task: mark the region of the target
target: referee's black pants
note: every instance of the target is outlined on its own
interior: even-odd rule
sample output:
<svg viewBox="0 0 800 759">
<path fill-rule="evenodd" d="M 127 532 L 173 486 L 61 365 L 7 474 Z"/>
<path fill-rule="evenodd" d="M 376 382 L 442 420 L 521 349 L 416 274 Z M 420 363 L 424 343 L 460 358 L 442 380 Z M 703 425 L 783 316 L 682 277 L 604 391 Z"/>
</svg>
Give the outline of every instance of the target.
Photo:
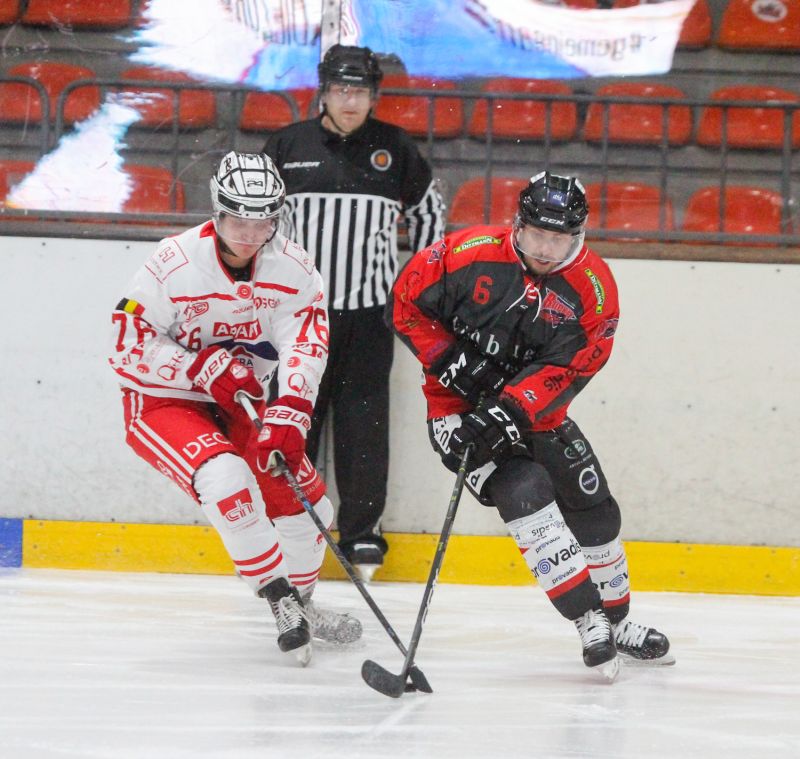
<svg viewBox="0 0 800 759">
<path fill-rule="evenodd" d="M 326 370 L 322 379 L 307 441 L 307 451 L 311 461 L 317 458 L 321 429 L 328 410 L 332 407 L 333 452 L 335 477 L 340 500 L 338 515 L 339 544 L 345 551 L 356 542 L 369 542 L 377 544 L 385 554 L 387 545 L 381 534 L 380 520 L 385 509 L 389 458 L 389 377 L 393 359 L 394 337 L 383 321 L 384 306 L 373 308 L 329 312 L 330 330 L 329 356 Z"/>
</svg>

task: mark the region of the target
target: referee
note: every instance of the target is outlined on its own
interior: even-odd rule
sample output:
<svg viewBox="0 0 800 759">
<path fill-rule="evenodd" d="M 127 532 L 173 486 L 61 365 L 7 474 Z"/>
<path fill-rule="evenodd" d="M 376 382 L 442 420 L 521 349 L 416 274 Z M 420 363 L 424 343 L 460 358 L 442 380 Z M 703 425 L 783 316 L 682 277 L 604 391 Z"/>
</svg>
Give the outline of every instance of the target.
<svg viewBox="0 0 800 759">
<path fill-rule="evenodd" d="M 389 453 L 389 378 L 393 357 L 393 336 L 383 321 L 383 309 L 398 270 L 396 224 L 401 215 L 405 218 L 411 251 L 422 249 L 444 235 L 444 203 L 432 180 L 431 169 L 408 134 L 398 127 L 372 118 L 382 74 L 376 55 L 368 48 L 333 45 L 318 67 L 321 111 L 320 117 L 290 125 L 270 136 L 263 149 L 274 160 L 286 184 L 287 196 L 282 218 L 282 232 L 309 251 L 326 284 L 331 329 L 329 361 L 320 388 L 306 448 L 313 461 L 319 448 L 320 431 L 328 409 L 332 409 L 335 478 L 340 498 L 338 522 L 342 550 L 364 579 L 370 579 L 388 549 L 379 524 L 385 508 Z"/>
</svg>

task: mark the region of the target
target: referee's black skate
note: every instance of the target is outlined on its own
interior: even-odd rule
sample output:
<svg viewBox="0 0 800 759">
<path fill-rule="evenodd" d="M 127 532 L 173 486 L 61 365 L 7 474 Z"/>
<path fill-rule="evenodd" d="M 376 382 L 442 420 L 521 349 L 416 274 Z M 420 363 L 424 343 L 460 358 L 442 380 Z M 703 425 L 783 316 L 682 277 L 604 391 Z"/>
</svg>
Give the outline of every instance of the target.
<svg viewBox="0 0 800 759">
<path fill-rule="evenodd" d="M 675 663 L 675 658 L 670 652 L 670 643 L 666 636 L 657 630 L 624 619 L 614 626 L 614 638 L 618 652 L 632 663 L 637 664 L 671 665 Z"/>
<path fill-rule="evenodd" d="M 351 564 L 363 582 L 370 582 L 374 573 L 383 563 L 383 552 L 378 544 L 371 542 L 356 542 L 343 550 L 345 556 Z"/>
<path fill-rule="evenodd" d="M 586 666 L 594 669 L 608 680 L 613 681 L 617 676 L 619 669 L 619 665 L 612 627 L 610 622 L 603 611 L 591 609 L 582 616 L 574 621 L 580 635 L 583 646 L 583 659 Z"/>
<path fill-rule="evenodd" d="M 304 606 L 298 591 L 290 584 L 286 578 L 278 577 L 258 591 L 258 595 L 267 599 L 269 603 L 276 620 L 278 631 L 278 645 L 282 652 L 294 652 L 301 665 L 305 666 L 309 663 L 312 653 L 310 642 L 311 638 L 310 626 Z"/>
</svg>

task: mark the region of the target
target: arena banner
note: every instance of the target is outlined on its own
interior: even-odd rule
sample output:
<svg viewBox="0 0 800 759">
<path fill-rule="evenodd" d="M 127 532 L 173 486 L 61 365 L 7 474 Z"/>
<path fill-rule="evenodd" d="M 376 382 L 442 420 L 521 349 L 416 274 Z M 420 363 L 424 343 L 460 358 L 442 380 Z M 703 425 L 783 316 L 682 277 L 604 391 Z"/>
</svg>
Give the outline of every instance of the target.
<svg viewBox="0 0 800 759">
<path fill-rule="evenodd" d="M 325 23 L 335 28 L 331 34 L 323 35 L 323 0 L 150 0 L 143 12 L 146 21 L 135 37 L 140 46 L 134 56 L 135 61 L 184 71 L 202 79 L 245 83 L 268 91 L 315 85 L 320 48 L 333 38 L 345 44 L 367 45 L 378 53 L 398 57 L 409 74 L 456 79 L 463 77 L 502 76 L 533 78 L 566 78 L 667 73 L 684 20 L 695 0 L 676 0 L 608 10 L 582 10 L 527 0 L 344 0 L 327 4 Z"/>
</svg>

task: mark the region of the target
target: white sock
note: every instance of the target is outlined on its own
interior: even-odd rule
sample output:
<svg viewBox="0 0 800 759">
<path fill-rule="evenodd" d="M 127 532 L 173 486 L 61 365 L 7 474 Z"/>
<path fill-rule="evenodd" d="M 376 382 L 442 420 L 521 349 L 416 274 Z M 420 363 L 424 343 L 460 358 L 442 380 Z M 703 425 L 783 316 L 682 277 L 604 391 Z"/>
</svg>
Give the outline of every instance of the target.
<svg viewBox="0 0 800 759">
<path fill-rule="evenodd" d="M 276 518 L 274 524 L 280 538 L 280 542 L 288 569 L 290 582 L 305 596 L 312 593 L 320 572 L 325 553 L 326 543 L 324 538 L 309 515 L 305 512 L 285 517 Z M 324 496 L 314 506 L 314 510 L 328 530 L 333 521 L 333 507 L 328 497 Z"/>
</svg>

